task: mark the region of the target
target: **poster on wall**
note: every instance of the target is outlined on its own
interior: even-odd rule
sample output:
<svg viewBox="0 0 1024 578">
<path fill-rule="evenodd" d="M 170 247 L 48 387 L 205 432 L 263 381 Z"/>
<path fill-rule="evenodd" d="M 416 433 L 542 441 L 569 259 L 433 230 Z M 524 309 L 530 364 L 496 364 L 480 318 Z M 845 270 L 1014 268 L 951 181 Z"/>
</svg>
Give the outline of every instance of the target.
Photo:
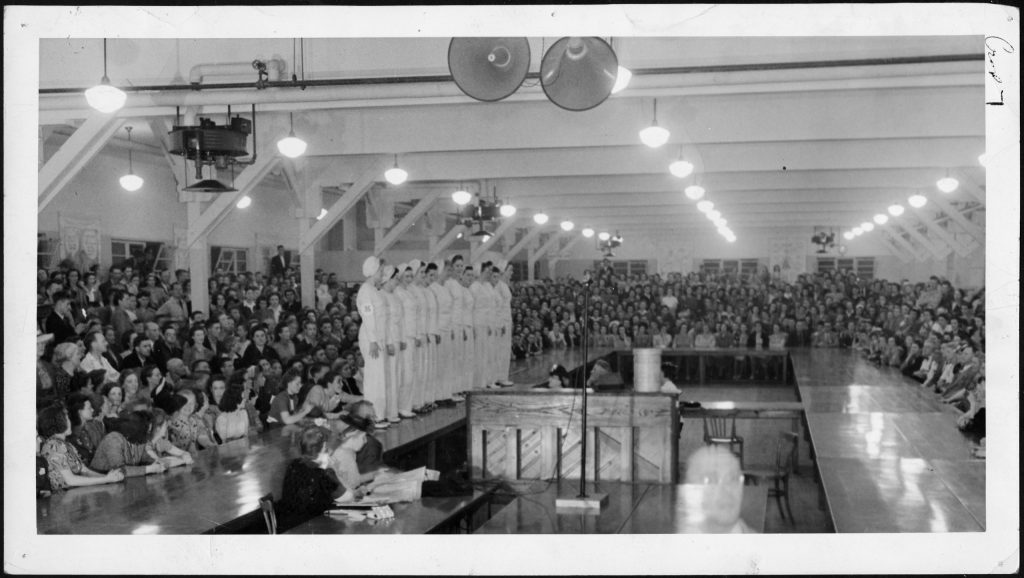
<svg viewBox="0 0 1024 578">
<path fill-rule="evenodd" d="M 61 214 L 59 218 L 60 236 L 60 254 L 61 260 L 70 260 L 78 270 L 84 271 L 99 263 L 100 259 L 101 229 L 101 222 L 97 219 L 71 218 Z"/>
</svg>

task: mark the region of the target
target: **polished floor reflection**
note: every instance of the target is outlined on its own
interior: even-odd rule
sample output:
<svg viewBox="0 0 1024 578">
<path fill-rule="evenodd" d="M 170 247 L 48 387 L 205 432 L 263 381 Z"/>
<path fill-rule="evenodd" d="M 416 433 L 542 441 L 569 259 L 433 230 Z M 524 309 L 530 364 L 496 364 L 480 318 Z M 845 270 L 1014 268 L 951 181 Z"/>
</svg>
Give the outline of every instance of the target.
<svg viewBox="0 0 1024 578">
<path fill-rule="evenodd" d="M 985 527 L 985 461 L 972 458 L 970 441 L 956 427 L 956 410 L 938 402 L 933 395 L 894 369 L 873 366 L 850 352 L 833 350 L 791 351 L 791 356 L 800 397 L 803 402 L 826 501 L 836 532 L 938 532 L 983 531 Z"/>
</svg>

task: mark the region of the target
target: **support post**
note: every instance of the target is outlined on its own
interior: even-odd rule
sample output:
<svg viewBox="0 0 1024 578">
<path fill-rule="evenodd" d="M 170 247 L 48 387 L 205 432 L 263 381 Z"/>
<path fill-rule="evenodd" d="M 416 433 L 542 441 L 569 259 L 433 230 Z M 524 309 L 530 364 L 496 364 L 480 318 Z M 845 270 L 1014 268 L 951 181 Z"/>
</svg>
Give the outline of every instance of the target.
<svg viewBox="0 0 1024 578">
<path fill-rule="evenodd" d="M 985 233 L 983 229 L 968 219 L 954 207 L 944 199 L 935 196 L 931 199 L 939 209 L 960 225 L 966 232 L 977 240 L 979 244 L 985 245 Z"/>
<path fill-rule="evenodd" d="M 39 171 L 38 210 L 41 213 L 94 156 L 102 149 L 113 135 L 123 125 L 123 119 L 117 116 L 97 112 L 92 114 L 63 144 L 60 148 L 43 166 Z"/>
<path fill-rule="evenodd" d="M 420 199 L 401 220 L 397 223 L 375 244 L 374 255 L 378 257 L 386 250 L 394 244 L 415 222 L 426 214 L 441 195 L 441 191 L 433 191 L 426 196 Z"/>
<path fill-rule="evenodd" d="M 430 249 L 429 259 L 433 261 L 452 244 L 465 229 L 464 225 L 457 223 Z"/>
</svg>

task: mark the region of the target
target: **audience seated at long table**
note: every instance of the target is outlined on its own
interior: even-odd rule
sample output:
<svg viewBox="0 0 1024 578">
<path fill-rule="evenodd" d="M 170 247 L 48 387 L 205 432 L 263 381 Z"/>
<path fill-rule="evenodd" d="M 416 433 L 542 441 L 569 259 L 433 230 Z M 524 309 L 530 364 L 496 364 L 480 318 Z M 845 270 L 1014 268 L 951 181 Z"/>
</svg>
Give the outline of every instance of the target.
<svg viewBox="0 0 1024 578">
<path fill-rule="evenodd" d="M 155 474 L 190 460 L 193 453 L 260 431 L 293 422 L 307 424 L 317 417 L 340 419 L 349 405 L 361 399 L 363 360 L 357 344 L 361 317 L 354 307 L 355 287 L 338 282 L 335 273 L 315 272 L 316 304 L 302 307 L 297 272 L 291 267 L 267 277 L 261 273 L 217 273 L 209 279 L 210 310 L 192 310 L 188 270 L 162 271 L 131 259 L 101 274 L 97 266 L 80 272 L 68 261 L 51 271 L 38 269 L 37 396 L 40 486 L 53 490 L 98 483 L 115 483 L 125 475 Z M 731 274 L 616 274 L 607 261 L 593 273 L 588 315 L 590 347 L 686 349 L 811 347 L 852 349 L 872 363 L 888 366 L 913 379 L 962 412 L 956 424 L 982 443 L 978 455 L 985 455 L 984 288 L 968 293 L 935 276 L 924 283 L 863 279 L 849 272 L 802 273 L 791 283 L 767 272 L 746 276 Z M 580 281 L 566 278 L 513 283 L 511 358 L 518 359 L 582 347 L 584 292 Z M 711 359 L 707 370 L 718 378 L 753 378 L 773 369 L 763 361 L 738 355 Z M 693 377 L 693 363 L 678 368 L 684 377 Z"/>
</svg>

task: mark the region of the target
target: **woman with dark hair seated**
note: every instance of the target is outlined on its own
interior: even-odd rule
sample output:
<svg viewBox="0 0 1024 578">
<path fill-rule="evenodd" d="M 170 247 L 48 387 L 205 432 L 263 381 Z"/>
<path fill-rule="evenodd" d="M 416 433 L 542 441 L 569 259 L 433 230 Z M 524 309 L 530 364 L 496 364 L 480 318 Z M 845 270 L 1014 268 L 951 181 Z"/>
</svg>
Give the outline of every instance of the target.
<svg viewBox="0 0 1024 578">
<path fill-rule="evenodd" d="M 346 490 L 329 464 L 329 457 L 326 446 L 327 431 L 318 427 L 308 427 L 301 432 L 299 446 L 301 457 L 294 459 L 289 463 L 285 472 L 281 496 L 275 507 L 280 531 L 286 530 L 304 521 L 321 514 L 332 506 L 334 499 L 344 495 Z"/>
<path fill-rule="evenodd" d="M 153 414 L 149 411 L 132 411 L 110 422 L 109 431 L 100 443 L 90 464 L 93 469 L 100 472 L 107 472 L 122 468 L 126 477 L 133 477 L 164 472 L 166 468 L 163 463 L 154 460 L 149 454 L 146 447 L 152 430 Z"/>
<path fill-rule="evenodd" d="M 72 426 L 67 413 L 61 404 L 54 404 L 41 410 L 37 416 L 37 432 L 44 440 L 39 454 L 47 460 L 47 468 L 51 491 L 64 490 L 69 487 L 97 485 L 121 481 L 125 476 L 117 470 L 106 474 L 99 473 L 85 466 L 76 448 L 65 439 L 72 433 Z M 87 410 L 86 416 L 92 412 Z"/>
<path fill-rule="evenodd" d="M 305 418 L 312 410 L 312 405 L 300 405 L 298 401 L 298 395 L 302 385 L 302 377 L 299 371 L 292 369 L 285 373 L 282 379 L 283 388 L 274 398 L 267 416 L 268 425 L 272 427 L 278 427 L 282 425 L 291 425 Z"/>
<path fill-rule="evenodd" d="M 249 423 L 249 418 L 246 408 L 246 402 L 243 387 L 232 386 L 225 391 L 218 404 L 220 412 L 215 421 L 215 431 L 223 443 L 231 440 L 244 438 L 248 435 Z"/>
<path fill-rule="evenodd" d="M 91 462 L 94 452 L 105 434 L 105 428 L 101 411 L 106 404 L 102 401 L 106 398 L 95 396 L 91 397 L 85 394 L 77 393 L 69 395 L 67 402 L 67 413 L 73 430 L 67 439 L 77 450 L 83 462 L 87 463 Z"/>
<path fill-rule="evenodd" d="M 146 448 L 147 452 L 154 460 L 162 463 L 169 468 L 181 465 L 190 465 L 193 461 L 191 454 L 187 451 L 177 447 L 168 440 L 168 428 L 170 417 L 164 410 L 157 408 L 153 410 L 154 421 Z M 176 394 L 171 397 L 167 407 L 176 413 L 187 403 L 186 398 Z"/>
</svg>

